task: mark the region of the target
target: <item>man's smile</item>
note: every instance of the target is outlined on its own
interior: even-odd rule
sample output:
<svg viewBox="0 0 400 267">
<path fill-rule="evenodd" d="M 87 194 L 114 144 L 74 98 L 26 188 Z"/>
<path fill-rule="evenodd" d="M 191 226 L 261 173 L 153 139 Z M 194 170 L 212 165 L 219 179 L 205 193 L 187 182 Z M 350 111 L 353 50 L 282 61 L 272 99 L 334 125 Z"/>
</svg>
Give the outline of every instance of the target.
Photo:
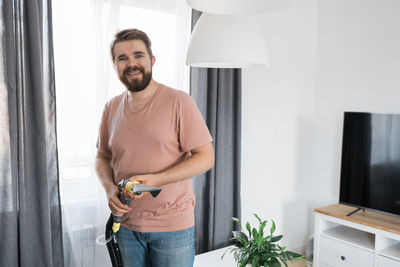
<svg viewBox="0 0 400 267">
<path fill-rule="evenodd" d="M 130 69 L 132 70 L 129 70 L 125 71 L 125 74 L 128 78 L 133 79 L 139 78 L 142 73 L 142 71 L 138 69 L 134 70 Z"/>
</svg>

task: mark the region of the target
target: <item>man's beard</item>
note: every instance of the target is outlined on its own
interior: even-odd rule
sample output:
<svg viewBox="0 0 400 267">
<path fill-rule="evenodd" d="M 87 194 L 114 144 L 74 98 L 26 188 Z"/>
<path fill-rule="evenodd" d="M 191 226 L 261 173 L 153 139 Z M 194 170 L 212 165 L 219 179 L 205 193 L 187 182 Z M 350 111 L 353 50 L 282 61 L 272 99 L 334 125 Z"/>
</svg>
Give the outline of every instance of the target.
<svg viewBox="0 0 400 267">
<path fill-rule="evenodd" d="M 119 77 L 122 83 L 126 86 L 129 91 L 134 92 L 138 92 L 144 90 L 149 84 L 152 78 L 152 71 L 146 72 L 145 71 L 143 67 L 129 67 L 123 71 L 122 76 Z M 141 71 L 142 76 L 142 80 L 136 79 L 130 80 L 127 78 L 128 74 L 126 73 L 135 71 L 137 70 Z"/>
</svg>

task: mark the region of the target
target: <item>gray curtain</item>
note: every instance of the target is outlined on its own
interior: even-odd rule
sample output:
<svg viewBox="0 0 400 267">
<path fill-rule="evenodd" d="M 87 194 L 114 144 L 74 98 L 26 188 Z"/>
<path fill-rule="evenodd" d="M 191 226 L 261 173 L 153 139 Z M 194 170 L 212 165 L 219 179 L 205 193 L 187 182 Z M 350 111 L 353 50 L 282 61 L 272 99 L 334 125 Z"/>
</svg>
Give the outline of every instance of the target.
<svg viewBox="0 0 400 267">
<path fill-rule="evenodd" d="M 51 0 L 0 0 L 1 10 L 1 27 L 0 96 L 1 106 L 0 121 L 1 125 L 0 176 L 0 196 L 1 200 L 0 211 L 0 266 L 63 266 L 63 254 L 57 156 L 55 110 L 55 97 L 51 18 Z"/>
<path fill-rule="evenodd" d="M 240 218 L 241 209 L 240 202 L 241 131 L 241 69 L 234 69 L 191 68 L 190 92 L 197 104 L 205 119 L 214 140 L 215 158 L 215 165 L 210 171 L 193 179 L 193 184 L 196 196 L 195 218 L 196 254 L 205 252 L 228 245 L 231 238 L 233 230 L 238 230 L 238 226 L 232 222 L 232 217 Z M 192 28 L 202 13 L 194 10 L 192 14 Z"/>
</svg>

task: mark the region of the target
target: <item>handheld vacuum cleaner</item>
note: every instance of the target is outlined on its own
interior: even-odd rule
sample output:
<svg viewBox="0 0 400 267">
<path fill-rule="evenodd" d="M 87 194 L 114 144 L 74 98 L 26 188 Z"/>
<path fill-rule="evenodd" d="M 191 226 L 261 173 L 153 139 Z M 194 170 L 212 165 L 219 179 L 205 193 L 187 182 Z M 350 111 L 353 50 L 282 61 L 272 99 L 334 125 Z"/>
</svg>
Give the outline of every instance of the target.
<svg viewBox="0 0 400 267">
<path fill-rule="evenodd" d="M 107 244 L 107 248 L 110 256 L 113 267 L 123 267 L 122 259 L 115 234 L 119 231 L 121 221 L 123 217 L 111 214 L 106 224 L 105 237 L 101 236 L 96 240 L 98 244 Z M 118 185 L 119 194 L 118 196 L 121 202 L 125 205 L 130 205 L 131 199 L 125 198 L 122 194 L 123 189 L 134 194 L 139 195 L 145 192 L 149 192 L 153 197 L 157 197 L 161 190 L 161 187 L 155 187 L 141 184 L 137 181 L 129 179 L 123 179 Z"/>
</svg>

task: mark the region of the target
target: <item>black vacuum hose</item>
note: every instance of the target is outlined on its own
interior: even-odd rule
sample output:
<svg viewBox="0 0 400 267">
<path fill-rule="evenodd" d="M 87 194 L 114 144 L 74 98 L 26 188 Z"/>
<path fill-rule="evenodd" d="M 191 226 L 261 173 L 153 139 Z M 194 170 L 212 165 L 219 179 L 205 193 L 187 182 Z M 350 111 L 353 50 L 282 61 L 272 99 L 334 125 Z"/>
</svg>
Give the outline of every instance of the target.
<svg viewBox="0 0 400 267">
<path fill-rule="evenodd" d="M 113 267 L 123 267 L 122 259 L 119 247 L 115 236 L 111 241 L 107 243 L 107 247 Z M 108 220 L 106 225 L 105 236 L 106 240 L 112 235 L 114 234 L 112 228 L 114 222 L 113 215 L 111 214 Z"/>
</svg>

